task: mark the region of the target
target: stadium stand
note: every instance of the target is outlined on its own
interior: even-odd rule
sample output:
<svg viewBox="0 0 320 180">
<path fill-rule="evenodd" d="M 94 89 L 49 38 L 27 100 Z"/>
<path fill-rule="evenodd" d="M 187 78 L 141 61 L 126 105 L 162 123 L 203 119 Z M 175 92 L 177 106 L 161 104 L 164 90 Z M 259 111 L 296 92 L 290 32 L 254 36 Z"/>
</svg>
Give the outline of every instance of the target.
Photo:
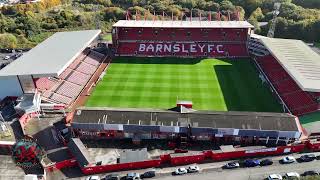
<svg viewBox="0 0 320 180">
<path fill-rule="evenodd" d="M 94 51 L 92 50 L 86 49 L 56 78 L 58 79 L 54 81 L 49 79 L 55 79 L 53 78 L 40 78 L 36 80 L 36 87 L 42 92 L 42 97 L 46 100 L 50 102 L 60 103 L 64 104 L 69 105 L 79 96 L 82 90 L 86 85 L 90 79 L 94 74 L 98 68 L 100 64 L 104 61 L 105 57 L 103 54 Z"/>
<path fill-rule="evenodd" d="M 192 57 L 248 57 L 247 46 L 248 33 L 252 25 L 244 21 L 231 21 L 227 22 L 217 21 L 165 21 L 138 21 L 122 20 L 113 25 L 113 41 L 117 56 L 165 56 Z M 174 46 L 180 46 L 180 48 L 173 48 L 166 51 L 157 49 L 165 45 Z M 151 48 L 141 48 L 141 45 L 146 46 L 151 44 L 155 47 Z M 209 48 L 206 46 L 212 46 L 213 48 Z M 199 44 L 202 48 L 198 47 Z"/>
<path fill-rule="evenodd" d="M 256 57 L 256 61 L 267 76 L 270 81 L 275 89 L 292 113 L 296 115 L 302 115 L 308 113 L 313 112 L 318 110 L 318 104 L 315 100 L 309 93 L 302 90 L 290 76 L 277 61 L 272 55 L 266 55 L 268 56 Z"/>
<path fill-rule="evenodd" d="M 34 83 L 35 81 L 36 86 L 40 92 L 41 91 L 48 90 L 54 86 L 55 83 L 56 82 L 48 78 L 44 77 L 45 78 L 40 78 L 34 79 Z"/>
</svg>

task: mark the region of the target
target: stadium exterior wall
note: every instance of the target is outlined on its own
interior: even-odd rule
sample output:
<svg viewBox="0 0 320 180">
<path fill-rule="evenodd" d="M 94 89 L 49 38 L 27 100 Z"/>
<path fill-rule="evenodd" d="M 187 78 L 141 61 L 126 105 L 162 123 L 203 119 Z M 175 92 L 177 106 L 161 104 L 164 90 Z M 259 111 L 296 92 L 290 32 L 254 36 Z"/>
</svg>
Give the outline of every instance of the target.
<svg viewBox="0 0 320 180">
<path fill-rule="evenodd" d="M 0 100 L 3 99 L 8 96 L 18 97 L 22 95 L 23 93 L 23 91 L 20 84 L 19 80 L 17 76 L 11 76 L 9 77 L 0 77 L 0 82 L 1 86 L 0 91 Z"/>
<path fill-rule="evenodd" d="M 174 166 L 184 165 L 196 163 L 203 163 L 207 161 L 215 162 L 216 161 L 222 161 L 234 159 L 250 157 L 273 156 L 285 154 L 290 153 L 298 153 L 304 151 L 307 147 L 305 143 L 300 144 L 274 147 L 270 148 L 264 148 L 249 150 L 241 150 L 229 152 L 225 152 L 203 151 L 202 153 L 191 155 L 186 154 L 182 154 L 177 157 L 177 154 L 170 154 L 160 155 L 159 159 L 147 161 L 134 162 L 130 163 L 114 164 L 103 165 L 97 166 L 92 166 L 82 167 L 81 170 L 86 175 L 92 174 L 96 174 L 106 172 L 118 171 L 123 170 L 137 169 L 152 168 L 167 164 Z M 313 148 L 313 151 L 319 151 L 319 148 Z M 319 142 L 316 144 L 320 144 Z"/>
</svg>

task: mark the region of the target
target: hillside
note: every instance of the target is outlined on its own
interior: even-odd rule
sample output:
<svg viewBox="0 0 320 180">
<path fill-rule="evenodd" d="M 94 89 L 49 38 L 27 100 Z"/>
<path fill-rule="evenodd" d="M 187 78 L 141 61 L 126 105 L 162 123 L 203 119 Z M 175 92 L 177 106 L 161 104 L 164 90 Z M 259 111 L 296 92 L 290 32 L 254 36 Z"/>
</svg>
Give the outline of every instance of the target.
<svg viewBox="0 0 320 180">
<path fill-rule="evenodd" d="M 237 13 L 241 20 L 247 20 L 256 26 L 256 32 L 265 35 L 268 29 L 268 26 L 261 29 L 257 26 L 258 22 L 269 22 L 272 18 L 273 0 L 167 0 L 67 0 L 42 0 L 41 2 L 26 4 L 19 4 L 2 7 L 0 11 L 0 48 L 29 48 L 34 46 L 55 32 L 59 31 L 100 28 L 105 33 L 110 31 L 111 25 L 116 21 L 120 19 L 124 19 L 127 11 L 129 12 L 131 18 L 135 18 L 136 14 L 140 18 L 155 19 L 161 19 L 163 14 L 169 18 L 173 15 L 174 19 L 184 19 L 191 16 L 195 17 L 201 15 L 203 17 L 208 17 L 210 13 L 213 20 L 218 19 L 222 20 L 237 19 Z M 279 16 L 277 20 L 276 37 L 301 39 L 310 42 L 320 42 L 320 3 L 316 0 L 281 0 L 282 4 Z M 217 12 L 221 13 L 220 17 Z"/>
</svg>

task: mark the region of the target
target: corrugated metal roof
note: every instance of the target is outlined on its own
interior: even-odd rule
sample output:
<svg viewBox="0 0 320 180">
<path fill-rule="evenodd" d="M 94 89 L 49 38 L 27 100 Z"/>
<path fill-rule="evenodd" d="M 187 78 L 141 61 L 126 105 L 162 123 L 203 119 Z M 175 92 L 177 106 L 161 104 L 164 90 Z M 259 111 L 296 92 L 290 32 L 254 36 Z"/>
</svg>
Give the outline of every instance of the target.
<svg viewBox="0 0 320 180">
<path fill-rule="evenodd" d="M 142 27 L 163 28 L 253 28 L 253 27 L 249 22 L 245 21 L 170 21 L 172 20 L 168 21 L 154 20 L 156 21 L 148 20 L 119 20 L 118 22 L 113 25 L 113 27 Z"/>
<path fill-rule="evenodd" d="M 74 59 L 100 34 L 101 30 L 87 30 L 83 31 L 60 32 L 56 33 L 32 49 L 16 60 L 11 63 L 0 71 L 0 76 L 32 75 L 35 77 L 43 77 L 58 76 L 67 66 L 71 64 Z"/>
<path fill-rule="evenodd" d="M 295 120 L 295 116 L 283 113 L 269 113 L 247 112 L 230 112 L 202 111 L 196 111 L 182 114 L 174 111 L 156 110 L 129 109 L 99 108 L 87 108 L 80 108 L 76 111 L 82 112 L 74 114 L 73 124 L 82 123 L 97 123 L 96 119 L 101 119 L 107 115 L 109 119 L 104 123 L 109 124 L 140 125 L 143 126 L 160 126 L 160 132 L 165 127 L 171 128 L 178 127 L 186 127 L 189 125 L 194 128 L 231 128 L 240 129 L 263 130 L 290 131 L 299 131 Z"/>
<path fill-rule="evenodd" d="M 287 72 L 295 81 L 299 86 L 302 90 L 307 91 L 316 92 L 320 92 L 320 55 L 315 52 L 307 45 L 301 40 L 283 39 L 274 38 L 260 37 L 261 41 Z"/>
</svg>

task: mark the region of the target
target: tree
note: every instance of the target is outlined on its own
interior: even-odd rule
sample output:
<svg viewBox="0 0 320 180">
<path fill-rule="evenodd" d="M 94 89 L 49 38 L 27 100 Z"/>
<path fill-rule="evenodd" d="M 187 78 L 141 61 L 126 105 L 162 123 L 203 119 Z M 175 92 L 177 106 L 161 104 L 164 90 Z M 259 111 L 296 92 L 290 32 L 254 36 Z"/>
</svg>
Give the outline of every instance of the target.
<svg viewBox="0 0 320 180">
<path fill-rule="evenodd" d="M 178 4 L 182 7 L 186 8 L 191 9 L 195 8 L 197 4 L 195 0 L 178 0 L 177 3 Z"/>
<path fill-rule="evenodd" d="M 4 34 L 0 34 L 0 48 L 8 48 L 12 49 L 17 47 L 17 40 L 15 36 L 11 34 L 6 33 Z"/>
<path fill-rule="evenodd" d="M 118 7 L 109 7 L 105 9 L 105 20 L 111 20 L 115 21 L 119 19 L 123 19 L 125 17 L 125 13 L 127 13 L 122 9 Z"/>
<path fill-rule="evenodd" d="M 260 21 L 264 19 L 264 16 L 260 7 L 259 7 L 254 11 L 252 12 L 249 18 L 250 19 L 257 19 L 255 20 Z"/>
</svg>

